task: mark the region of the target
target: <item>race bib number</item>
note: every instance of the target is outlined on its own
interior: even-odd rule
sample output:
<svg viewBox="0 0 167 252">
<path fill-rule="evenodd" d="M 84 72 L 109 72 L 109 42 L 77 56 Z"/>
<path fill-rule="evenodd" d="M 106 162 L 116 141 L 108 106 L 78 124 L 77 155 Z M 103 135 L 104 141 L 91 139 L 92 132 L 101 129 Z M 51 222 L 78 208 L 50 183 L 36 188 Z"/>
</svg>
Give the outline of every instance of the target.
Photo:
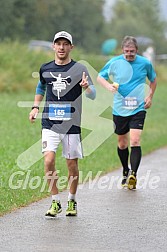
<svg viewBox="0 0 167 252">
<path fill-rule="evenodd" d="M 138 106 L 138 101 L 136 97 L 127 97 L 122 100 L 123 105 L 122 103 L 123 108 L 127 109 L 131 109 L 132 110 L 137 108 Z"/>
<path fill-rule="evenodd" d="M 66 120 L 70 120 L 71 118 L 71 104 L 49 104 L 49 119 L 52 120 L 62 120 L 60 121 Z"/>
</svg>

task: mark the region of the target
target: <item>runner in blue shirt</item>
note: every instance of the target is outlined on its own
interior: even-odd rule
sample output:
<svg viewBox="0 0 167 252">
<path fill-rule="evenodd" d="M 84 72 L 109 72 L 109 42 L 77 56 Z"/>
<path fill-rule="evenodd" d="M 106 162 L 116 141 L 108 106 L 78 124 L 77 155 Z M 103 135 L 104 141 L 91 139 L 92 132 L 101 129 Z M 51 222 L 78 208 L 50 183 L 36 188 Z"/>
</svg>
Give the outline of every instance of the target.
<svg viewBox="0 0 167 252">
<path fill-rule="evenodd" d="M 101 85 L 114 94 L 113 107 L 113 117 L 115 132 L 118 136 L 118 145 L 117 149 L 120 160 L 123 167 L 123 171 L 122 186 L 128 186 L 129 189 L 136 189 L 137 177 L 137 173 L 141 158 L 142 155 L 140 141 L 146 115 L 146 109 L 150 108 L 152 104 L 152 100 L 156 87 L 156 74 L 150 61 L 144 57 L 137 54 L 138 48 L 137 40 L 131 36 L 126 36 L 122 42 L 122 54 L 111 59 L 107 63 L 100 72 L 97 79 Z M 130 160 L 131 170 L 128 164 L 129 154 L 129 139 L 130 141 Z M 149 85 L 146 85 L 146 79 L 149 79 Z"/>
<path fill-rule="evenodd" d="M 42 65 L 39 72 L 40 78 L 36 89 L 36 93 L 33 106 L 29 116 L 29 121 L 34 122 L 39 111 L 40 102 L 42 101 L 46 90 L 46 97 L 44 109 L 42 115 L 42 151 L 44 154 L 44 159 L 45 173 L 52 196 L 52 203 L 50 209 L 46 212 L 46 217 L 54 217 L 62 211 L 57 183 L 58 183 L 58 178 L 55 169 L 55 158 L 57 149 L 60 143 L 62 143 L 63 149 L 63 155 L 66 159 L 68 169 L 69 187 L 68 205 L 66 211 L 66 216 L 77 215 L 77 204 L 75 196 L 77 189 L 79 175 L 78 166 L 78 159 L 83 157 L 82 153 L 81 136 L 80 137 L 81 130 L 80 125 L 81 121 L 82 103 L 82 90 L 84 90 L 87 97 L 91 99 L 95 99 L 96 93 L 95 89 L 89 74 L 85 66 L 72 60 L 70 57 L 70 53 L 73 47 L 72 37 L 69 33 L 62 31 L 55 34 L 53 42 L 53 49 L 55 52 L 55 59 L 52 61 Z"/>
</svg>

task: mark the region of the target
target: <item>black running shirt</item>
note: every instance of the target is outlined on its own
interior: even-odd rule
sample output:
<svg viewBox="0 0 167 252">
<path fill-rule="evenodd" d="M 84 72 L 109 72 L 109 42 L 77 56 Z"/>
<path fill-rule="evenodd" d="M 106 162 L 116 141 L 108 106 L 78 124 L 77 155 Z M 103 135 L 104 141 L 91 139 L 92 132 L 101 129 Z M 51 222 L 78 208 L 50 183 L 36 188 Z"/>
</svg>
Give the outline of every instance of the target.
<svg viewBox="0 0 167 252">
<path fill-rule="evenodd" d="M 81 122 L 82 100 L 82 88 L 80 84 L 82 77 L 84 71 L 88 77 L 89 85 L 93 85 L 91 79 L 85 66 L 79 63 L 72 60 L 71 62 L 65 65 L 58 65 L 53 61 L 42 65 L 40 69 L 40 79 L 41 85 L 46 86 L 46 99 L 42 116 L 42 129 L 50 129 L 57 133 L 66 134 L 77 134 L 81 132 L 80 124 Z"/>
</svg>

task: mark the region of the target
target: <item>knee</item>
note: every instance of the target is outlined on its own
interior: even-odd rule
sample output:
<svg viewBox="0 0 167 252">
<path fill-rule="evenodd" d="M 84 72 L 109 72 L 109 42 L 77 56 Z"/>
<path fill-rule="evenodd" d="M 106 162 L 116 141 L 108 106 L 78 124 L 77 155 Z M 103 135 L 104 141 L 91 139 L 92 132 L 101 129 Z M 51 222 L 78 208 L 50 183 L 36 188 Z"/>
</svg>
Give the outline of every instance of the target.
<svg viewBox="0 0 167 252">
<path fill-rule="evenodd" d="M 118 147 L 121 149 L 126 149 L 128 146 L 129 136 L 128 138 L 128 133 L 124 135 L 119 135 L 118 138 Z"/>
<path fill-rule="evenodd" d="M 122 141 L 118 141 L 118 145 L 119 149 L 123 149 L 122 150 L 127 148 L 128 146 L 128 141 L 126 140 Z"/>
<path fill-rule="evenodd" d="M 130 139 L 130 146 L 140 146 L 140 138 L 137 137 L 135 138 Z"/>
<path fill-rule="evenodd" d="M 53 170 L 53 167 L 55 167 L 55 160 L 54 155 L 45 155 L 44 161 L 45 169 L 46 171 Z"/>
<path fill-rule="evenodd" d="M 119 149 L 123 150 L 127 148 L 129 146 L 125 144 L 118 144 Z"/>
</svg>

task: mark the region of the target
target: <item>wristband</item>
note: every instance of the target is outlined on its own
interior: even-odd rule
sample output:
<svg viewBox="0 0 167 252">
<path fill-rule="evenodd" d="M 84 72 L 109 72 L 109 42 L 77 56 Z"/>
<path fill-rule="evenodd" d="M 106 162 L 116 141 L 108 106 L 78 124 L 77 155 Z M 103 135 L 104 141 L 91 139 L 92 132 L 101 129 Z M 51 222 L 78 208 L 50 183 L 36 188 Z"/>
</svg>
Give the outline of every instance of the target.
<svg viewBox="0 0 167 252">
<path fill-rule="evenodd" d="M 39 110 L 39 106 L 32 106 L 32 110 L 35 108 Z"/>
</svg>

